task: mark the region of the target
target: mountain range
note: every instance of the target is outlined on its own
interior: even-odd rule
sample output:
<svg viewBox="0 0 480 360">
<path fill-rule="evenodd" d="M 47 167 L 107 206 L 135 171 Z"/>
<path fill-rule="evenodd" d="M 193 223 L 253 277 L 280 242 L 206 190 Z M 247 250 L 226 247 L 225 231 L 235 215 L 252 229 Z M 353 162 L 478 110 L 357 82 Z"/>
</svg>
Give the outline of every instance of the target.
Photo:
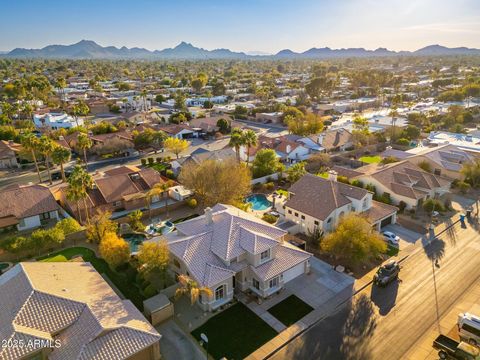
<svg viewBox="0 0 480 360">
<path fill-rule="evenodd" d="M 289 49 L 282 50 L 272 55 L 264 55 L 260 52 L 253 54 L 241 52 L 234 52 L 228 49 L 220 49 L 208 50 L 196 47 L 189 43 L 182 42 L 175 47 L 152 51 L 137 47 L 131 48 L 123 47 L 119 48 L 112 46 L 103 47 L 90 40 L 83 40 L 77 43 L 69 45 L 49 45 L 40 49 L 33 49 L 17 48 L 9 52 L 0 54 L 1 57 L 22 58 L 90 59 L 190 59 L 194 60 L 219 59 L 321 59 L 355 57 L 405 56 L 433 56 L 456 55 L 480 55 L 480 49 L 462 47 L 450 48 L 439 45 L 432 45 L 413 51 L 401 51 L 397 52 L 382 48 L 374 50 L 369 50 L 362 48 L 352 48 L 332 49 L 328 47 L 320 48 L 312 48 L 303 52 L 295 52 Z"/>
</svg>

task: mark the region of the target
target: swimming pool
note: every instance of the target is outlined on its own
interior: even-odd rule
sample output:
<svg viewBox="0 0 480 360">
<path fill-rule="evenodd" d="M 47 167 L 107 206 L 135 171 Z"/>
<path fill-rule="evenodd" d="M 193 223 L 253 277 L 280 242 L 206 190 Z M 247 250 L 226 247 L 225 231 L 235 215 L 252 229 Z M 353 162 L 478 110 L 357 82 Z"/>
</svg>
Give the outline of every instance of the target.
<svg viewBox="0 0 480 360">
<path fill-rule="evenodd" d="M 128 234 L 124 234 L 123 237 L 129 244 L 130 246 L 131 253 L 135 253 L 138 252 L 138 247 L 142 244 L 146 237 L 147 236 L 143 234 L 132 233 Z"/>
<path fill-rule="evenodd" d="M 265 210 L 271 207 L 272 203 L 268 200 L 266 196 L 262 194 L 254 194 L 249 196 L 248 196 L 245 201 L 245 202 L 250 203 L 253 210 L 257 210 L 257 211 L 261 210 Z"/>
</svg>

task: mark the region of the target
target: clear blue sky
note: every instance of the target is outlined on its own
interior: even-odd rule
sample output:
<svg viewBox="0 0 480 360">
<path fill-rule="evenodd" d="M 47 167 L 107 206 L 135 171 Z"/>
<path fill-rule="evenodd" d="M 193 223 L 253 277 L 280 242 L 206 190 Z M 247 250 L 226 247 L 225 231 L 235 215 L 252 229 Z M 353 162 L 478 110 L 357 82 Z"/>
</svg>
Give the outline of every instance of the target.
<svg viewBox="0 0 480 360">
<path fill-rule="evenodd" d="M 134 47 L 144 47 L 151 50 L 174 46 L 183 40 L 207 49 L 226 47 L 236 51 L 263 51 L 273 53 L 285 48 L 301 51 L 314 47 L 364 47 L 370 49 L 385 47 L 395 50 L 412 50 L 431 44 L 440 44 L 452 47 L 457 46 L 480 47 L 480 0 L 222 0 L 62 0 L 0 0 L 0 50 L 10 50 L 16 47 L 37 48 L 52 44 L 70 44 L 83 39 L 93 40 L 104 46 L 108 45 Z"/>
</svg>

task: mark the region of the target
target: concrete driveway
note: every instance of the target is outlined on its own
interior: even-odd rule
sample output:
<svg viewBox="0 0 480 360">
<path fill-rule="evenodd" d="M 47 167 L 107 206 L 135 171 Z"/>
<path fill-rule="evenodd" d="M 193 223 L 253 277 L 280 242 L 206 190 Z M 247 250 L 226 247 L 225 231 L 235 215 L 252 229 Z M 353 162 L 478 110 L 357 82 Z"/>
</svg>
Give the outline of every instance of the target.
<svg viewBox="0 0 480 360">
<path fill-rule="evenodd" d="M 335 271 L 332 266 L 314 257 L 310 258 L 311 271 L 309 275 L 305 274 L 298 277 L 294 280 L 286 284 L 284 287 L 315 309 L 320 307 L 348 287 L 353 288 L 354 278 L 346 274 Z"/>
<path fill-rule="evenodd" d="M 162 359 L 171 360 L 184 359 L 201 360 L 205 360 L 205 355 L 199 348 L 199 346 L 191 336 L 187 334 L 176 324 L 174 320 L 170 320 L 164 323 L 163 323 L 156 327 L 157 331 L 162 335 L 160 342 L 160 348 Z"/>
<path fill-rule="evenodd" d="M 400 237 L 399 248 L 401 251 L 410 245 L 422 240 L 422 234 L 413 231 L 402 226 L 398 224 L 391 224 L 384 227 L 381 231 L 389 231 L 394 233 Z"/>
</svg>

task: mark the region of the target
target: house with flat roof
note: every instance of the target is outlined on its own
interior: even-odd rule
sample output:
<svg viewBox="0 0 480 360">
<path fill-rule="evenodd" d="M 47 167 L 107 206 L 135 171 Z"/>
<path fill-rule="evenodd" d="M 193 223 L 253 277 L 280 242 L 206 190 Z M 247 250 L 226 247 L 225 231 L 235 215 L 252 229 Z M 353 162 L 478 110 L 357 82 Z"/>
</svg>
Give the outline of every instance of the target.
<svg viewBox="0 0 480 360">
<path fill-rule="evenodd" d="M 317 230 L 325 232 L 333 231 L 342 217 L 347 214 L 353 212 L 365 215 L 368 221 L 379 231 L 382 227 L 396 222 L 396 214 L 398 209 L 396 207 L 381 203 L 373 200 L 373 193 L 365 189 L 337 181 L 337 173 L 331 170 L 327 179 L 307 173 L 290 187 L 286 201 L 278 206 L 282 207 L 281 212 L 284 213 L 285 220 L 291 224 L 288 232 L 310 234 Z"/>
<path fill-rule="evenodd" d="M 201 286 L 210 288 L 213 296 L 201 295 L 198 302 L 199 306 L 205 310 L 211 311 L 231 301 L 235 291 L 250 291 L 259 297 L 265 298 L 277 292 L 288 282 L 309 271 L 309 260 L 312 255 L 283 240 L 286 232 L 250 214 L 230 205 L 218 204 L 211 208 L 205 208 L 205 215 L 177 224 L 176 231 L 166 235 L 171 255 L 171 269 L 177 274 L 187 274 Z M 158 237 L 146 241 L 159 241 Z"/>
<path fill-rule="evenodd" d="M 161 336 L 130 301 L 121 299 L 89 262 L 24 262 L 18 264 L 0 276 L 0 339 L 17 344 L 23 343 L 25 346 L 0 346 L 0 359 L 46 359 L 53 360 L 76 359 L 156 360 L 160 359 L 159 341 Z"/>
<path fill-rule="evenodd" d="M 31 229 L 38 227 L 52 220 L 58 220 L 60 207 L 48 187 L 41 185 L 22 185 L 14 184 L 5 188 L 0 191 L 0 223 L 0 229 L 5 228 L 11 228 L 16 227 L 19 231 Z"/>
<path fill-rule="evenodd" d="M 44 114 L 34 114 L 33 119 L 34 123 L 37 128 L 46 128 L 50 129 L 55 130 L 62 128 L 69 129 L 78 126 L 83 126 L 84 124 L 83 118 L 75 118 L 65 113 L 48 113 Z"/>
</svg>

